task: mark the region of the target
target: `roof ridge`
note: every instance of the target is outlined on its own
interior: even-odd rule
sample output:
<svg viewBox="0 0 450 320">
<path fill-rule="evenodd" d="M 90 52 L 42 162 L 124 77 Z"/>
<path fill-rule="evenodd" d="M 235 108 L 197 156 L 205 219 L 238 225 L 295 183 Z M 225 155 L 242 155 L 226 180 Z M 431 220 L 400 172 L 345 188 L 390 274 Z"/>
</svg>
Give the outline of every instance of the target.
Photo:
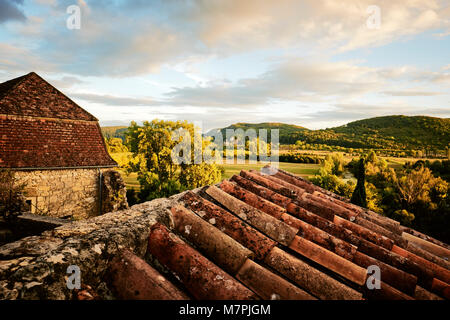
<svg viewBox="0 0 450 320">
<path fill-rule="evenodd" d="M 65 94 L 58 89 L 42 77 L 38 74 L 33 71 L 26 75 L 27 76 L 36 75 L 39 79 L 43 81 L 47 84 L 54 88 L 58 93 L 62 95 L 83 112 L 91 117 L 92 117 L 92 121 L 99 121 L 97 118 L 80 106 Z"/>
</svg>

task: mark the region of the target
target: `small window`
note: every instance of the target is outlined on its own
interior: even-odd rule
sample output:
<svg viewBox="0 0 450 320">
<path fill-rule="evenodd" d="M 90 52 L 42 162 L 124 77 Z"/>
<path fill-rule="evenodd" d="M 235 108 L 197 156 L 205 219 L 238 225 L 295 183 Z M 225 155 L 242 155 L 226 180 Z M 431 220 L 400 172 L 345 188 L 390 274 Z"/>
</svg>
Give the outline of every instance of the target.
<svg viewBox="0 0 450 320">
<path fill-rule="evenodd" d="M 34 197 L 32 198 L 28 198 L 26 199 L 26 203 L 28 207 L 27 209 L 28 209 L 30 213 L 35 213 L 36 209 L 36 198 Z"/>
</svg>

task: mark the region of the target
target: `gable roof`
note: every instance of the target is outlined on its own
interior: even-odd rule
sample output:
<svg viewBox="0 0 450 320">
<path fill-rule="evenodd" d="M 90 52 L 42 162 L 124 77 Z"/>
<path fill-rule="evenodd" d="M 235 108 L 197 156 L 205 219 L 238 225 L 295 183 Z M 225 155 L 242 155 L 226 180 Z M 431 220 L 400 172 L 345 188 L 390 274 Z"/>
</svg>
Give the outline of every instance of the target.
<svg viewBox="0 0 450 320">
<path fill-rule="evenodd" d="M 29 74 L 10 80 L 0 84 L 0 114 L 52 118 L 92 121 L 99 121 L 95 117 L 82 108 L 34 72 L 30 72 Z"/>
<path fill-rule="evenodd" d="M 96 118 L 75 103 L 35 73 L 32 72 L 26 75 L 0 84 L 0 168 L 22 168 L 20 169 L 83 167 L 108 167 L 118 165 L 109 155 Z"/>
<path fill-rule="evenodd" d="M 146 252 L 160 263 L 154 264 L 161 272 L 127 251 L 111 263 L 111 286 L 120 299 L 183 299 L 187 296 L 196 299 L 389 299 L 420 299 L 450 299 L 450 247 L 442 242 L 403 226 L 393 220 L 352 204 L 346 199 L 324 190 L 301 178 L 282 170 L 266 167 L 264 173 L 242 170 L 240 174 L 215 186 L 211 186 L 177 195 L 177 205 L 171 205 L 170 210 L 173 222 L 173 229 L 158 223 L 151 228 Z M 366 284 L 370 266 L 377 266 L 381 273 L 380 289 L 369 289 Z M 159 289 L 142 291 L 146 286 Z M 175 285 L 166 291 L 167 282 Z"/>
</svg>

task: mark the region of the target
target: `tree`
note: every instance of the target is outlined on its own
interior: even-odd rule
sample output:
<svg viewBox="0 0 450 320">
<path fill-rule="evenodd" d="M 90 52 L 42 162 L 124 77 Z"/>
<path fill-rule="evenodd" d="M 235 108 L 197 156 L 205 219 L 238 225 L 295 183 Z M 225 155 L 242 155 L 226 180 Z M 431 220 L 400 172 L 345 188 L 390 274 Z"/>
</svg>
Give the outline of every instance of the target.
<svg viewBox="0 0 450 320">
<path fill-rule="evenodd" d="M 431 203 L 430 192 L 433 189 L 442 190 L 443 195 L 444 197 L 447 190 L 445 183 L 442 179 L 434 177 L 428 168 L 422 166 L 414 170 L 413 170 L 407 174 L 395 179 L 399 193 L 398 194 L 400 201 L 404 203 L 409 208 L 418 201 L 422 201 L 426 203 Z"/>
<path fill-rule="evenodd" d="M 130 151 L 128 149 L 123 143 L 122 139 L 114 137 L 110 137 L 112 138 L 105 138 L 105 142 L 107 149 L 109 153 L 119 153 L 126 152 Z"/>
<path fill-rule="evenodd" d="M 194 140 L 198 139 L 198 135 L 194 135 L 194 126 L 185 121 L 176 121 L 178 122 L 159 120 L 154 120 L 150 122 L 144 121 L 143 126 L 139 126 L 134 122 L 132 122 L 126 134 L 127 144 L 133 154 L 133 160 L 128 163 L 127 172 L 137 172 L 141 190 L 139 196 L 142 201 L 149 200 L 160 197 L 167 197 L 185 190 L 219 182 L 221 178 L 221 170 L 214 164 L 209 164 L 202 162 L 193 163 L 195 154 L 195 147 Z M 172 139 L 172 134 L 179 129 L 186 129 L 191 139 L 190 138 L 189 150 L 184 150 L 181 152 L 187 163 L 177 163 L 173 161 L 172 156 L 173 151 L 178 144 L 182 141 L 183 137 Z M 207 145 L 208 141 L 199 142 L 201 150 L 202 152 Z"/>
<path fill-rule="evenodd" d="M 359 163 L 357 174 L 357 184 L 355 189 L 351 198 L 351 203 L 358 205 L 362 207 L 367 207 L 367 199 L 365 185 L 365 162 L 363 158 L 360 158 Z"/>
<path fill-rule="evenodd" d="M 4 169 L 0 169 L 0 216 L 3 216 L 4 219 L 9 221 L 13 219 L 24 211 L 28 211 L 27 206 L 25 199 L 23 195 L 24 184 L 18 184 L 13 172 L 9 170 Z"/>
</svg>

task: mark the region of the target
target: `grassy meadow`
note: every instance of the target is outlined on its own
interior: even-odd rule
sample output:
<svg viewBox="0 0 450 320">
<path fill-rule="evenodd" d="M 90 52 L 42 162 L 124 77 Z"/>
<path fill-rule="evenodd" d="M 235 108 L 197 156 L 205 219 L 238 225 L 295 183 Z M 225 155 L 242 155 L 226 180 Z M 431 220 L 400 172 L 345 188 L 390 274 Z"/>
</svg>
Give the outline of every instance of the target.
<svg viewBox="0 0 450 320">
<path fill-rule="evenodd" d="M 317 174 L 320 166 L 319 164 L 310 164 L 294 163 L 280 162 L 279 167 L 284 170 L 288 171 L 305 178 L 313 176 Z M 221 179 L 227 179 L 236 174 L 239 174 L 240 170 L 259 170 L 266 164 L 259 162 L 255 164 L 251 164 L 247 161 L 243 164 L 237 164 L 239 163 L 230 164 L 224 163 L 221 165 L 224 169 L 224 173 Z M 137 173 L 132 173 L 127 175 L 124 169 L 118 168 L 126 184 L 127 188 L 133 188 L 139 191 L 140 186 L 137 180 Z M 415 158 L 405 158 L 383 157 L 379 157 L 385 159 L 390 167 L 397 169 L 401 168 L 405 162 L 410 161 L 414 162 L 420 159 Z M 110 153 L 113 159 L 120 164 L 126 163 L 131 155 L 128 151 L 123 153 Z M 356 158 L 358 156 L 352 156 L 342 153 L 345 160 L 349 162 L 352 158 Z M 324 157 L 327 153 L 321 150 L 320 155 Z M 315 153 L 312 150 L 308 152 Z"/>
<path fill-rule="evenodd" d="M 279 165 L 281 169 L 288 171 L 306 178 L 313 176 L 318 173 L 319 168 L 319 164 L 310 164 L 288 163 L 280 163 Z M 224 173 L 221 179 L 227 179 L 243 170 L 258 170 L 267 164 L 259 162 L 255 164 L 250 164 L 247 160 L 244 164 L 240 164 L 236 163 L 232 164 L 225 164 L 219 165 L 224 168 Z M 126 184 L 127 188 L 133 188 L 139 191 L 140 187 L 139 183 L 137 180 L 137 173 L 126 174 L 125 170 L 121 168 L 117 169 L 119 170 Z M 127 153 L 112 153 L 111 155 L 115 161 L 116 161 L 120 164 L 127 159 Z"/>
</svg>

